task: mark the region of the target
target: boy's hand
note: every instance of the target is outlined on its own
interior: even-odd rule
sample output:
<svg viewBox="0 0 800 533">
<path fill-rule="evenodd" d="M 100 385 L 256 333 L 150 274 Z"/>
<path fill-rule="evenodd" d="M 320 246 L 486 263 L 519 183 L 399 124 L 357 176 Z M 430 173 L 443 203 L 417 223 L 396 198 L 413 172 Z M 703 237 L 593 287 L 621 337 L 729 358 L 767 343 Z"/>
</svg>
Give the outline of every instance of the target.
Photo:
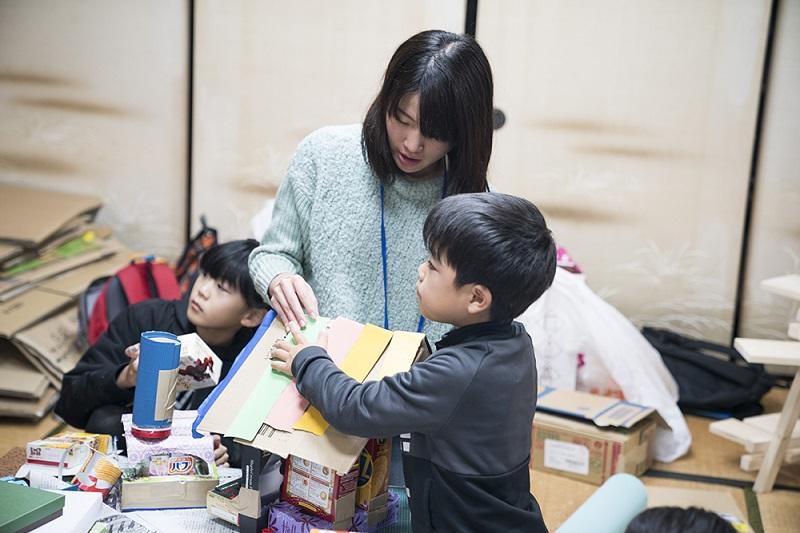
<svg viewBox="0 0 800 533">
<path fill-rule="evenodd" d="M 130 346 L 125 349 L 125 355 L 131 359 L 131 360 L 118 375 L 116 381 L 118 387 L 125 389 L 133 388 L 136 384 L 138 369 L 140 348 L 140 344 L 138 342 L 137 344 Z"/>
<path fill-rule="evenodd" d="M 214 455 L 216 466 L 229 467 L 229 456 L 228 452 L 227 447 L 221 444 L 221 436 L 217 434 L 212 434 L 213 438 L 214 446 Z"/>
<path fill-rule="evenodd" d="M 286 325 L 294 338 L 296 344 L 292 345 L 286 338 L 278 339 L 273 345 L 270 351 L 271 363 L 272 368 L 293 377 L 292 370 L 292 363 L 297 353 L 304 348 L 310 345 L 303 336 L 296 322 L 290 322 Z M 315 345 L 321 346 L 323 348 L 327 348 L 327 330 L 323 330 L 319 334 Z"/>
<path fill-rule="evenodd" d="M 298 274 L 282 273 L 275 276 L 269 284 L 268 292 L 270 297 L 270 304 L 288 330 L 288 324 L 293 321 L 298 323 L 301 327 L 305 327 L 305 314 L 307 313 L 312 319 L 316 319 L 318 314 L 318 303 L 312 287 Z"/>
</svg>

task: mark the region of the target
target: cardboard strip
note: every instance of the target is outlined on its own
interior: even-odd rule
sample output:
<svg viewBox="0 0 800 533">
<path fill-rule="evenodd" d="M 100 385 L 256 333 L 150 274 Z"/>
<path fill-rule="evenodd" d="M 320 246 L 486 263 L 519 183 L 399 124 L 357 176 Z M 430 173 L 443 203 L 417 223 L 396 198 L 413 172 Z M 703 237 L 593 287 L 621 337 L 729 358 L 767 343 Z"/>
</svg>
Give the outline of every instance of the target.
<svg viewBox="0 0 800 533">
<path fill-rule="evenodd" d="M 257 346 L 266 345 L 267 353 L 275 339 L 282 337 L 286 332 L 281 322 L 275 319 L 276 315 L 275 311 L 269 311 L 262 322 L 254 336 L 237 357 L 227 375 L 214 389 L 198 408 L 198 415 L 192 427 L 194 433 L 199 437 L 198 429 L 216 433 L 225 434 L 231 422 L 230 413 L 238 411 L 242 398 L 247 398 L 264 371 L 269 365 L 268 356 L 260 357 L 254 356 Z"/>
<path fill-rule="evenodd" d="M 362 382 L 381 356 L 392 338 L 392 332 L 383 329 L 368 323 L 340 366 L 343 372 L 357 381 Z M 328 427 L 327 423 L 316 408 L 310 407 L 292 428 L 309 432 L 319 436 L 323 434 Z"/>
<path fill-rule="evenodd" d="M 308 406 L 308 401 L 300 395 L 293 380 L 290 385 L 286 388 L 267 416 L 264 422 L 273 428 L 284 431 L 290 431 L 295 423 L 300 419 Z M 329 323 L 329 330 L 327 352 L 338 367 L 358 338 L 364 327 L 363 325 L 343 317 L 339 317 Z M 312 341 L 307 336 L 305 340 Z M 314 339 L 319 335 L 315 334 Z"/>
</svg>

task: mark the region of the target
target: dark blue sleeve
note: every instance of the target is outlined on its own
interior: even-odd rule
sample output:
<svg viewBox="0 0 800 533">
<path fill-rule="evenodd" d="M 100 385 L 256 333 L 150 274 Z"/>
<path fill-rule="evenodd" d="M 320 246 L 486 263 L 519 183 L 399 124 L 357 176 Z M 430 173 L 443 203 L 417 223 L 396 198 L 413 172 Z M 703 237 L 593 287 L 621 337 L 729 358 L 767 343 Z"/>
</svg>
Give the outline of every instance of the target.
<svg viewBox="0 0 800 533">
<path fill-rule="evenodd" d="M 321 347 L 309 346 L 298 353 L 293 362 L 292 371 L 296 378 L 298 391 L 318 409 L 327 422 L 342 433 L 370 438 L 377 437 L 387 437 L 407 432 L 434 433 L 447 422 L 474 375 L 474 370 L 467 367 L 456 354 L 440 351 L 424 362 L 413 365 L 410 371 L 361 384 L 338 369 Z"/>
</svg>

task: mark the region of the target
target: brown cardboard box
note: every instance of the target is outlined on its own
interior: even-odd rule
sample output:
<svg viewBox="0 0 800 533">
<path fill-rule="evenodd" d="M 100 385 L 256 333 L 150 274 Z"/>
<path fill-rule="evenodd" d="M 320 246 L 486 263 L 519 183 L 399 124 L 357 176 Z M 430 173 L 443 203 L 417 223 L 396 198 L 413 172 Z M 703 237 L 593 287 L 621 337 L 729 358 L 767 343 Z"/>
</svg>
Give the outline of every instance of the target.
<svg viewBox="0 0 800 533">
<path fill-rule="evenodd" d="M 614 474 L 622 472 L 637 475 L 644 473 L 653 463 L 652 444 L 656 426 L 661 421 L 654 409 L 619 400 L 575 391 L 545 389 L 540 392 L 533 424 L 532 461 L 534 468 L 599 485 Z"/>
<path fill-rule="evenodd" d="M 121 510 L 144 509 L 171 509 L 201 507 L 206 505 L 208 492 L 217 486 L 219 480 L 215 467 L 210 476 L 159 476 L 142 478 L 130 481 L 126 480 L 122 482 L 121 499 Z"/>
<path fill-rule="evenodd" d="M 354 463 L 348 472 L 341 474 L 330 468 L 301 458 L 290 455 L 285 462 L 284 471 L 284 479 L 281 494 L 281 500 L 291 503 L 327 521 L 339 524 L 351 521 L 355 512 L 356 500 L 356 490 L 359 474 L 358 462 Z"/>
<path fill-rule="evenodd" d="M 391 458 L 391 439 L 386 438 L 370 439 L 361 454 L 359 460 L 359 476 L 356 497 L 356 505 L 368 511 L 386 506 L 387 500 L 388 481 Z"/>
</svg>

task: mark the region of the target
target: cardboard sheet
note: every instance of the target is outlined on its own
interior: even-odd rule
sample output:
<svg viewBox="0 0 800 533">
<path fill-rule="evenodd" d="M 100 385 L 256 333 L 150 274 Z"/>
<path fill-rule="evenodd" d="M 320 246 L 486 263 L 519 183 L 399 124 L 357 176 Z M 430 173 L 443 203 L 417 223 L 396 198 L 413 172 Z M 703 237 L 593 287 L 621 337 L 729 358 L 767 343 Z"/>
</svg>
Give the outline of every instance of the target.
<svg viewBox="0 0 800 533">
<path fill-rule="evenodd" d="M 340 370 L 357 381 L 362 382 L 383 353 L 392 337 L 392 333 L 376 326 L 367 324 L 340 366 Z M 311 432 L 317 435 L 322 435 L 329 426 L 316 408 L 311 406 L 293 427 L 293 429 Z"/>
<path fill-rule="evenodd" d="M 299 394 L 294 381 L 292 381 L 270 411 L 264 422 L 275 429 L 283 431 L 290 431 L 292 427 L 301 417 L 308 406 L 308 401 Z M 333 362 L 339 366 L 359 336 L 364 327 L 363 325 L 343 317 L 339 317 L 329 323 L 330 332 L 327 350 Z"/>
<path fill-rule="evenodd" d="M 57 192 L 50 189 L 38 189 L 4 184 L 0 184 L 0 212 L 4 213 L 0 220 L 0 239 L 11 240 L 28 247 L 34 247 L 43 242 L 62 229 L 69 226 L 77 218 L 92 219 L 101 205 L 101 200 L 93 196 Z"/>
</svg>

